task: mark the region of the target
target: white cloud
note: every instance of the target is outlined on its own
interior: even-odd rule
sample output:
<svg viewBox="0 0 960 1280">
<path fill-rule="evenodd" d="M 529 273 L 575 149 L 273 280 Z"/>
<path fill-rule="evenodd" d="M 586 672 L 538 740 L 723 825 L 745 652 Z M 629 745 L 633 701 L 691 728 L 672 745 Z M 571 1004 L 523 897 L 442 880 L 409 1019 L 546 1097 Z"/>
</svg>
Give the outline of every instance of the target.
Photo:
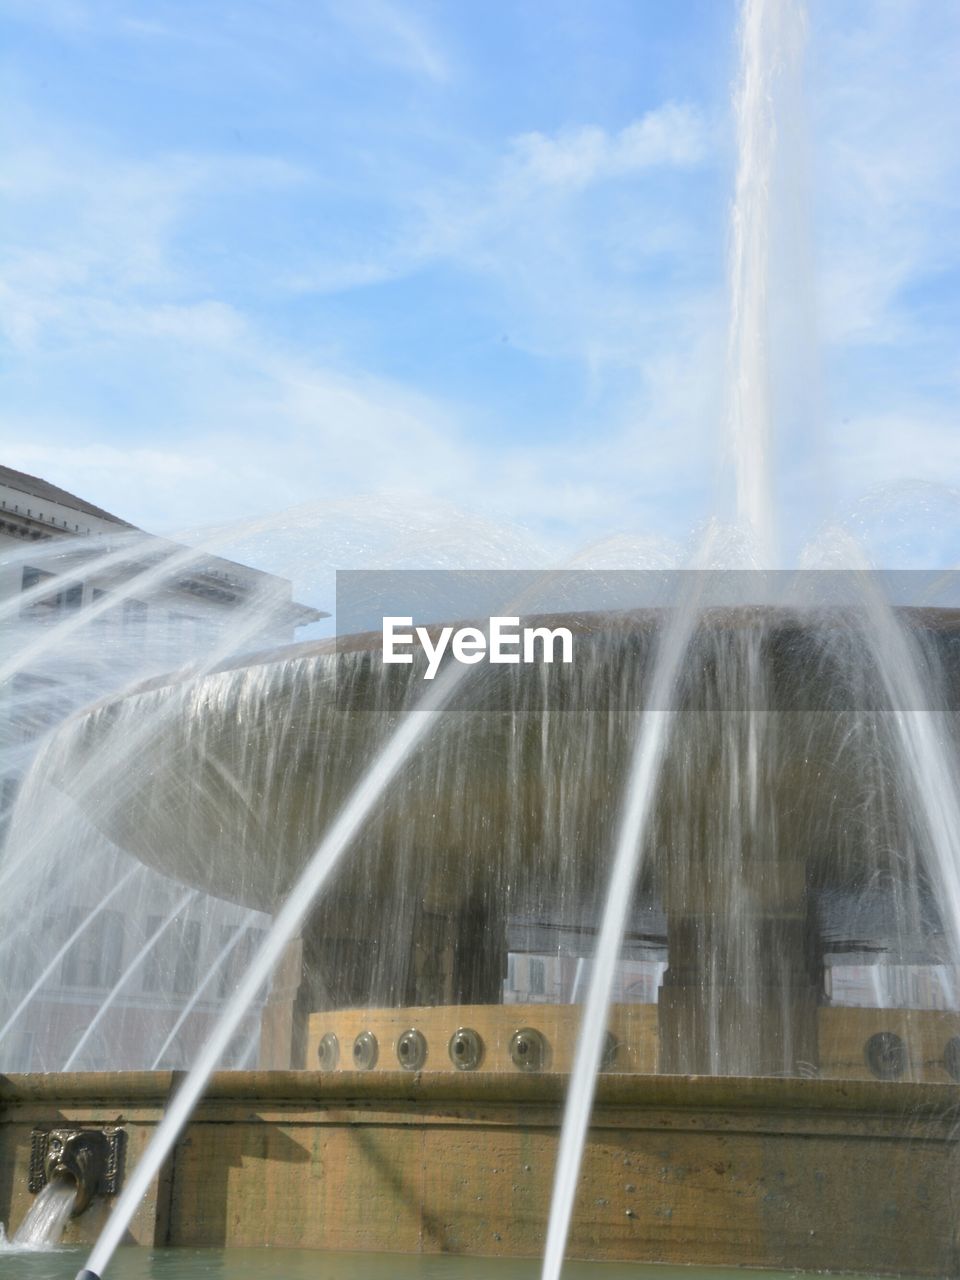
<svg viewBox="0 0 960 1280">
<path fill-rule="evenodd" d="M 878 413 L 865 413 L 835 427 L 837 444 L 848 489 L 873 488 L 880 485 L 898 483 L 908 477 L 913 481 L 941 483 L 950 478 L 960 480 L 960 413 L 922 407 L 918 402 L 912 409 Z"/>
<path fill-rule="evenodd" d="M 455 170 L 448 176 L 403 173 L 399 192 L 385 186 L 382 199 L 395 218 L 392 232 L 376 237 L 380 247 L 365 245 L 363 256 L 317 256 L 282 276 L 282 283 L 295 292 L 334 293 L 408 276 L 435 262 L 459 264 L 521 283 L 538 261 L 537 282 L 557 277 L 557 266 L 604 247 L 604 210 L 592 209 L 593 226 L 575 225 L 577 202 L 591 187 L 617 179 L 635 179 L 663 168 L 690 169 L 705 163 L 709 130 L 697 109 L 689 103 L 667 103 L 613 133 L 592 125 L 550 135 L 532 131 L 506 140 L 501 149 L 463 176 Z M 620 222 L 612 231 L 610 249 L 627 257 L 676 251 L 684 234 L 684 220 L 674 209 L 669 215 L 656 209 L 655 192 L 634 190 L 631 225 Z"/>
<path fill-rule="evenodd" d="M 723 236 L 698 187 L 675 192 L 715 163 L 716 124 L 693 103 L 668 102 L 617 129 L 587 124 L 555 132 L 534 129 L 498 142 L 448 136 L 427 167 L 413 147 L 380 171 L 379 138 L 356 170 L 320 175 L 268 155 L 110 155 L 102 142 L 26 121 L 30 145 L 9 149 L 0 184 L 12 233 L 0 303 L 0 324 L 37 387 L 88 357 L 134 401 L 136 369 L 178 385 L 165 424 L 144 392 L 141 422 L 97 421 L 89 405 L 8 412 L 5 460 L 42 473 L 149 527 L 194 523 L 373 489 L 407 493 L 408 504 L 496 502 L 506 522 L 533 521 L 559 543 L 615 527 L 664 529 L 677 538 L 709 483 L 717 437 L 723 316 L 718 287 Z M 925 34 L 920 10 L 880 5 L 881 20 L 842 23 L 822 8 L 811 41 L 820 177 L 815 197 L 822 219 L 824 326 L 833 354 L 875 347 L 897 352 L 878 373 L 889 411 L 861 404 L 848 425 L 831 427 L 830 467 L 845 501 L 858 488 L 894 483 L 899 475 L 960 478 L 960 436 L 947 409 L 910 383 L 935 365 L 939 377 L 956 368 L 932 344 L 956 340 L 950 317 L 940 327 L 908 294 L 960 260 L 960 111 L 954 101 L 956 38 Z M 540 357 L 542 377 L 591 374 L 590 390 L 538 439 L 483 441 L 484 405 L 440 401 L 354 367 L 341 353 L 311 349 L 271 326 L 292 292 L 332 294 L 410 275 L 435 266 L 485 290 L 477 318 L 510 348 Z M 205 256 L 218 230 L 198 220 L 210 197 L 300 187 L 308 194 L 318 250 L 309 260 L 300 243 L 270 263 L 275 290 L 256 299 L 207 279 Z M 451 58 L 421 14 L 384 0 L 330 7 L 329 27 L 343 48 L 437 86 L 451 82 Z M 82 7 L 51 4 L 47 17 L 77 25 Z M 805 435 L 789 456 L 794 480 L 811 449 Z M 850 378 L 847 400 L 868 399 L 872 389 Z M 797 513 L 821 482 L 811 466 Z M 925 347 L 927 364 L 909 362 L 910 346 Z M 354 229 L 337 201 L 361 212 Z M 335 186 L 328 226 L 323 202 Z M 134 446 L 112 444 L 125 429 Z"/>
<path fill-rule="evenodd" d="M 314 498 L 379 489 L 426 495 L 456 494 L 465 476 L 476 476 L 484 465 L 451 410 L 401 385 L 361 374 L 352 375 L 287 352 L 229 309 L 212 303 L 195 308 L 115 308 L 108 321 L 115 332 L 172 342 L 174 368 L 200 368 L 199 380 L 171 407 L 165 429 L 160 423 L 137 423 L 137 436 L 157 443 L 120 445 L 110 440 L 124 425 L 98 422 L 81 413 L 24 416 L 9 410 L 0 416 L 4 462 L 40 474 L 153 531 L 268 512 Z"/>
<path fill-rule="evenodd" d="M 584 126 L 551 136 L 538 132 L 525 133 L 514 139 L 511 146 L 518 177 L 547 185 L 578 187 L 633 174 L 654 167 L 690 167 L 701 163 L 705 153 L 705 129 L 699 113 L 689 104 L 667 103 L 632 122 L 615 134 L 594 126 Z"/>
<path fill-rule="evenodd" d="M 195 155 L 171 154 L 148 160 L 106 156 L 76 139 L 51 135 L 37 125 L 34 146 L 9 148 L 0 182 L 8 226 L 4 265 L 0 283 L 0 331 L 15 348 L 28 348 L 55 329 L 89 334 L 121 331 L 125 324 L 162 330 L 178 323 L 226 323 L 226 310 L 219 302 L 168 303 L 163 296 L 203 288 L 174 246 L 197 205 L 209 197 L 296 186 L 308 181 L 308 174 L 293 164 L 268 156 Z M 160 298 L 148 320 L 144 297 Z"/>
<path fill-rule="evenodd" d="M 819 156 L 817 202 L 821 233 L 825 335 L 836 344 L 899 344 L 933 333 L 929 317 L 903 297 L 911 287 L 928 285 L 943 269 L 960 261 L 960 105 L 955 90 L 960 28 L 955 5 L 881 5 L 818 12 L 823 28 L 816 45 L 822 57 L 815 70 L 816 148 Z"/>
<path fill-rule="evenodd" d="M 445 403 L 274 334 L 252 306 L 205 288 L 203 269 L 181 251 L 196 210 L 211 193 L 311 183 L 309 173 L 271 157 L 164 155 L 149 161 L 113 156 L 86 140 L 35 128 L 36 146 L 15 153 L 0 182 L 15 213 L 2 323 L 29 376 L 69 378 L 69 361 L 101 368 L 140 417 L 127 423 L 106 405 L 104 422 L 85 404 L 9 409 L 0 423 L 6 463 L 40 474 L 155 532 L 254 515 L 313 500 L 325 506 L 351 493 L 394 493 L 394 509 L 426 510 L 436 501 L 497 509 L 505 530 L 531 521 L 557 547 L 574 545 L 580 532 L 645 525 L 678 532 L 686 516 L 671 509 L 703 467 L 708 378 L 690 379 L 688 369 L 702 358 L 703 299 L 682 290 L 668 301 L 603 277 L 604 262 L 676 254 L 685 234 L 682 223 L 652 208 L 632 207 L 629 221 L 586 230 L 578 203 L 588 185 L 700 162 L 704 127 L 691 107 L 669 104 L 614 133 L 586 130 L 591 140 L 576 179 L 563 156 L 584 151 L 573 134 L 509 144 L 473 182 L 437 180 L 417 197 L 415 227 L 384 258 L 318 263 L 314 287 L 354 287 L 444 261 L 500 285 L 515 346 L 589 362 L 598 378 L 608 363 L 630 365 L 632 391 L 592 410 L 591 429 L 573 441 L 529 445 L 483 441 L 484 406 Z M 665 359 L 662 346 L 672 340 L 679 357 Z M 151 388 L 136 393 L 138 367 Z M 642 404 L 637 387 L 651 388 Z"/>
<path fill-rule="evenodd" d="M 490 308 L 509 346 L 537 358 L 572 360 L 599 384 L 606 367 L 639 369 L 651 351 L 674 340 L 682 350 L 691 332 L 715 306 L 710 284 L 694 281 L 686 266 L 692 254 L 702 254 L 703 209 L 664 196 L 656 177 L 668 169 L 686 174 L 711 162 L 708 140 L 714 130 L 692 104 L 670 102 L 611 132 L 590 125 L 553 135 L 529 133 L 506 140 L 495 154 L 476 155 L 448 176 L 404 173 L 400 190 L 384 189 L 388 229 L 363 236 L 361 253 L 317 253 L 286 272 L 279 281 L 294 293 L 333 293 L 403 279 L 439 265 L 496 292 Z M 641 280 L 649 270 L 660 276 L 654 285 Z M 723 255 L 722 235 L 716 236 L 717 253 Z"/>
<path fill-rule="evenodd" d="M 207 367 L 207 380 L 185 408 L 199 417 L 169 422 L 169 445 L 154 430 L 151 444 L 113 443 L 108 428 L 79 416 L 20 419 L 9 413 L 0 418 L 4 462 L 73 490 L 155 533 L 279 512 L 295 504 L 313 503 L 350 512 L 351 495 L 388 494 L 392 520 L 406 512 L 410 521 L 444 501 L 462 513 L 481 509 L 499 523 L 511 548 L 534 544 L 511 541 L 522 526 L 538 530 L 560 557 L 592 537 L 639 529 L 682 538 L 688 518 L 676 500 L 701 478 L 710 446 L 709 380 L 686 377 L 690 365 L 704 366 L 710 353 L 692 350 L 687 360 L 650 360 L 645 371 L 650 401 L 625 408 L 616 422 L 597 425 L 574 440 L 488 444 L 468 429 L 469 415 L 393 382 L 345 372 L 279 349 L 250 325 L 194 326 L 174 324 L 174 337 Z M 383 564 L 407 552 L 374 540 Z M 448 538 L 438 522 L 436 538 Z"/>
</svg>

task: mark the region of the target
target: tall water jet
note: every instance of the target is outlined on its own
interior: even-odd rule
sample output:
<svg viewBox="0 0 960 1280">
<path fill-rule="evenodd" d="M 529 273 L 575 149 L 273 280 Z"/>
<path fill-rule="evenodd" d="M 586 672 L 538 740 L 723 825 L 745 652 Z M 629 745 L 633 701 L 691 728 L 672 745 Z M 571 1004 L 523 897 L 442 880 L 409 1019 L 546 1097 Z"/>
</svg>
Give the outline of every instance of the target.
<svg viewBox="0 0 960 1280">
<path fill-rule="evenodd" d="M 769 275 L 771 197 L 776 149 L 776 81 L 784 57 L 798 56 L 796 32 L 802 25 L 800 10 L 789 0 L 744 0 L 741 15 L 740 79 L 735 97 L 738 161 L 732 219 L 727 387 L 729 432 L 735 458 L 737 515 L 754 543 L 761 567 L 774 566 L 777 542 L 770 461 L 772 435 L 767 292 Z M 597 1072 L 600 1068 L 603 1032 L 652 794 L 657 783 L 667 727 L 662 713 L 652 712 L 641 720 L 634 765 L 628 778 L 625 810 L 584 1013 L 560 1143 L 543 1268 L 544 1280 L 556 1280 L 561 1269 Z M 747 712 L 747 750 L 733 749 L 732 765 L 742 760 L 745 776 L 740 843 L 755 841 L 758 818 L 759 773 L 766 746 L 767 719 L 754 709 Z M 696 621 L 695 596 L 680 609 L 678 618 L 664 639 L 664 651 L 655 669 L 654 690 L 658 698 L 671 699 Z M 736 982 L 748 1005 L 756 969 L 742 928 L 733 927 L 740 963 L 727 956 L 721 983 Z M 731 1068 L 719 1046 L 719 1000 L 711 999 L 710 1059 L 714 1071 Z M 756 682 L 760 680 L 759 635 L 749 644 L 747 702 L 756 705 Z M 740 849 L 729 849 L 733 867 L 739 864 Z M 743 886 L 734 899 L 742 902 Z"/>
<path fill-rule="evenodd" d="M 796 75 L 802 50 L 805 21 L 800 0 L 743 0 L 740 18 L 740 72 L 734 99 L 737 130 L 737 168 L 731 218 L 730 276 L 730 314 L 727 359 L 727 428 L 734 462 L 737 517 L 754 546 L 759 567 L 773 567 L 779 559 L 772 468 L 774 446 L 770 340 L 770 275 L 771 229 L 777 165 L 786 162 L 777 150 L 778 112 L 784 82 Z"/>
</svg>

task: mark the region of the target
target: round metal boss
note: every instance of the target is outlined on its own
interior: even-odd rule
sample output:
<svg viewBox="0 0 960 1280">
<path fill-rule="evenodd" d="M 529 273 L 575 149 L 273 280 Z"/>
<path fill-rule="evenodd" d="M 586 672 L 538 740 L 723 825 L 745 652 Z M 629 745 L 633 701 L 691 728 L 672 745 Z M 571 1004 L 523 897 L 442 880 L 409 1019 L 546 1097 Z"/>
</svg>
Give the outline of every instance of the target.
<svg viewBox="0 0 960 1280">
<path fill-rule="evenodd" d="M 318 1061 L 320 1070 L 331 1071 L 336 1069 L 339 1061 L 339 1042 L 335 1033 L 327 1032 L 321 1038 L 318 1045 Z"/>
<path fill-rule="evenodd" d="M 459 1028 L 453 1035 L 449 1043 L 449 1056 L 455 1067 L 459 1070 L 473 1070 L 477 1068 L 482 1060 L 484 1049 L 482 1038 L 476 1031 L 470 1028 Z"/>
<path fill-rule="evenodd" d="M 365 1030 L 357 1035 L 353 1045 L 353 1064 L 359 1070 L 369 1070 L 375 1066 L 378 1055 L 378 1044 L 376 1036 L 370 1030 Z"/>
<path fill-rule="evenodd" d="M 873 1074 L 878 1078 L 888 1080 L 899 1078 L 905 1071 L 907 1060 L 906 1048 L 900 1036 L 893 1032 L 881 1031 L 871 1036 L 866 1042 L 864 1048 L 865 1061 Z"/>
<path fill-rule="evenodd" d="M 535 1028 L 525 1027 L 516 1031 L 510 1041 L 510 1055 L 513 1062 L 520 1070 L 535 1071 L 541 1070 L 546 1060 L 547 1043 L 543 1035 Z"/>
<path fill-rule="evenodd" d="M 398 1039 L 396 1049 L 398 1061 L 401 1067 L 406 1070 L 419 1070 L 423 1065 L 427 1056 L 427 1040 L 419 1030 L 411 1028 L 404 1032 Z"/>
</svg>

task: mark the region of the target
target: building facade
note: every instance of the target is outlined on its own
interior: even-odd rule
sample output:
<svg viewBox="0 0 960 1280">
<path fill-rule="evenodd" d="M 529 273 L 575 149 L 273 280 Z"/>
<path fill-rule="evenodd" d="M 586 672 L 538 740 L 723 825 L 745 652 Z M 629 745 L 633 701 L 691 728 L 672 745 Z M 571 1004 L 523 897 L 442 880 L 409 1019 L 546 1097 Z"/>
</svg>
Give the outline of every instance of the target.
<svg viewBox="0 0 960 1280">
<path fill-rule="evenodd" d="M 0 686 L 0 862 L 13 867 L 32 836 L 27 818 L 18 818 L 17 800 L 34 756 L 58 725 L 76 709 L 161 672 L 214 664 L 223 657 L 292 642 L 298 630 L 325 615 L 293 600 L 291 582 L 231 560 L 151 536 L 108 512 L 39 478 L 0 465 L 0 628 L 6 672 Z M 0 1004 L 0 1069 L 11 1071 L 186 1066 L 219 1009 L 232 991 L 270 921 L 265 916 L 164 880 L 81 827 L 80 821 L 63 822 L 62 851 L 45 847 L 17 877 L 30 876 L 38 913 L 32 936 L 16 940 L 16 922 L 8 920 L 3 1000 Z M 240 1030 L 224 1065 L 255 1064 L 260 1012 L 255 1009 Z M 68 880 L 71 862 L 100 870 Z"/>
</svg>

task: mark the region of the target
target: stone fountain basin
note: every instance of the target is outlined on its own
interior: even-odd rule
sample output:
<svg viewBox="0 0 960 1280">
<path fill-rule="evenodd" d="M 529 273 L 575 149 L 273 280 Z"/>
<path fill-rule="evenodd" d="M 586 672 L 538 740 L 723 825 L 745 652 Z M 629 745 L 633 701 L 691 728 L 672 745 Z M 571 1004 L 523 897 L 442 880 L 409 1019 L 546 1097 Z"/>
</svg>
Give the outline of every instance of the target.
<svg viewBox="0 0 960 1280">
<path fill-rule="evenodd" d="M 285 894 L 355 784 L 424 686 L 412 667 L 381 667 L 378 636 L 369 634 L 258 653 L 200 677 L 183 674 L 149 682 L 76 715 L 51 743 L 43 767 L 110 839 L 150 867 L 223 898 L 271 912 Z M 510 892 L 562 913 L 562 902 L 583 901 L 603 885 L 660 617 L 659 613 L 566 615 L 579 646 L 573 667 L 488 668 L 463 682 L 463 696 L 438 718 L 437 731 L 409 763 L 363 834 L 334 890 L 342 896 L 389 897 L 411 887 L 432 910 L 445 911 L 494 892 Z M 851 746 L 851 721 L 870 718 L 870 691 L 850 657 L 843 616 L 756 609 L 716 611 L 706 616 L 687 666 L 695 682 L 687 687 L 664 772 L 646 875 L 660 892 L 696 908 L 704 864 L 713 854 L 718 817 L 729 805 L 729 759 L 752 708 L 777 729 L 761 781 L 776 833 L 764 847 L 743 848 L 741 871 L 757 896 L 794 901 L 809 890 L 856 887 L 892 868 L 897 852 L 889 830 L 880 843 L 863 799 L 876 783 L 863 747 Z M 955 664 L 960 612 L 913 609 L 903 614 Z M 760 642 L 765 683 L 759 692 L 740 680 L 747 637 Z M 909 803 L 887 796 L 894 832 L 910 827 Z"/>
<path fill-rule="evenodd" d="M 600 1078 L 568 1250 L 572 1258 L 931 1276 L 956 1275 L 957 1086 L 844 1080 L 689 1078 L 607 1074 Z M 259 1247 L 537 1258 L 542 1253 L 567 1076 L 550 1074 L 269 1071 L 218 1073 L 131 1223 L 130 1242 L 150 1247 Z M 86 1128 L 113 1125 L 120 1114 L 127 1134 L 128 1169 L 137 1163 L 177 1083 L 170 1072 L 0 1076 L 0 1217 L 14 1229 L 29 1208 L 28 1175 L 32 1132 L 71 1123 Z M 111 1206 L 103 1199 L 69 1225 L 65 1243 L 92 1243 Z"/>
</svg>

